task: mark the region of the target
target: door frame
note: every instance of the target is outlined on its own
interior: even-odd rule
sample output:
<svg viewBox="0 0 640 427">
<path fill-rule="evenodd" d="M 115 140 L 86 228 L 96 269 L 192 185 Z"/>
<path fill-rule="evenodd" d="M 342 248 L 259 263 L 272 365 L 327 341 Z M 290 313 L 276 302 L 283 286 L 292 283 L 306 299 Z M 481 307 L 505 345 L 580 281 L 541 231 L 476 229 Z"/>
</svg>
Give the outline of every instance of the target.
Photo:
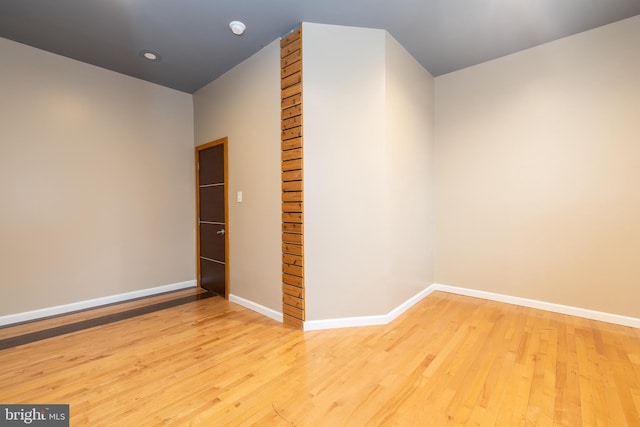
<svg viewBox="0 0 640 427">
<path fill-rule="evenodd" d="M 200 188 L 199 167 L 200 151 L 219 145 L 223 145 L 224 169 L 224 183 L 225 187 L 224 198 L 224 212 L 225 232 L 224 236 L 225 242 L 225 299 L 229 299 L 230 288 L 229 283 L 230 276 L 229 263 L 230 259 L 229 248 L 229 215 L 228 211 L 229 203 L 228 196 L 229 192 L 228 181 L 228 137 L 224 137 L 195 147 L 195 164 L 196 186 L 196 249 L 197 287 L 202 289 L 201 282 L 200 242 L 200 220 L 199 216 L 200 210 Z"/>
</svg>

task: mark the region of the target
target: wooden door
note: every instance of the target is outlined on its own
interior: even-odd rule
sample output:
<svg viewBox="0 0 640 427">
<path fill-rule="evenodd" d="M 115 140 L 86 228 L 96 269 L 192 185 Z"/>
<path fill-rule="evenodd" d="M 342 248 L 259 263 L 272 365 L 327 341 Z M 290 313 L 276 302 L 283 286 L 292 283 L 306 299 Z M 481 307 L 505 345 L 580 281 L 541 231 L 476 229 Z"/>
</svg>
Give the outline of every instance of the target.
<svg viewBox="0 0 640 427">
<path fill-rule="evenodd" d="M 227 225 L 228 221 L 227 178 L 227 139 L 223 138 L 196 148 L 197 209 L 198 213 L 197 230 L 198 252 L 198 285 L 203 288 L 226 298 L 228 297 L 228 233 Z"/>
</svg>

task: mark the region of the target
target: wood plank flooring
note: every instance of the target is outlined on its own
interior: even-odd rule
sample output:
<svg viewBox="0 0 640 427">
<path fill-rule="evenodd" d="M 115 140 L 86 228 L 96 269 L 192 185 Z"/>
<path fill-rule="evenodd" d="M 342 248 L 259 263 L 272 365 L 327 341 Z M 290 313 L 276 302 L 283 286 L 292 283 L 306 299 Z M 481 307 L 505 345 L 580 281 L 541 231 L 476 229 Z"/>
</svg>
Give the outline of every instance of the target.
<svg viewBox="0 0 640 427">
<path fill-rule="evenodd" d="M 174 291 L 152 296 L 138 298 L 130 301 L 120 302 L 50 317 L 23 322 L 17 324 L 0 326 L 0 350 L 40 340 L 118 321 L 206 298 L 214 296 L 205 290 L 199 288 L 187 289 L 189 290 Z"/>
<path fill-rule="evenodd" d="M 128 319 L 0 351 L 0 403 L 70 403 L 71 426 L 149 426 L 153 425 L 234 426 L 364 426 L 373 425 L 424 426 L 468 425 L 496 426 L 640 426 L 640 330 L 451 294 L 436 291 L 389 325 L 322 331 L 303 332 L 289 328 L 218 297 L 214 297 Z"/>
</svg>

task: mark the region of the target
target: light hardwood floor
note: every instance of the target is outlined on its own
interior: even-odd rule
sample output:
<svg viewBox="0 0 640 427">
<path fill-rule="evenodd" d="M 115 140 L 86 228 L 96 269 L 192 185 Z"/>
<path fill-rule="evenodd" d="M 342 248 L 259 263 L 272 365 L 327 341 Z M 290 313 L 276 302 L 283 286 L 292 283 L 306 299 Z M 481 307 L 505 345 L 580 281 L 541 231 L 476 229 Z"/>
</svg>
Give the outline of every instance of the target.
<svg viewBox="0 0 640 427">
<path fill-rule="evenodd" d="M 71 426 L 141 426 L 164 425 L 356 426 L 375 425 L 421 426 L 469 425 L 492 426 L 640 426 L 640 330 L 436 291 L 389 325 L 311 332 L 295 331 L 218 297 L 211 298 L 102 326 L 0 351 L 0 403 L 70 403 Z"/>
</svg>

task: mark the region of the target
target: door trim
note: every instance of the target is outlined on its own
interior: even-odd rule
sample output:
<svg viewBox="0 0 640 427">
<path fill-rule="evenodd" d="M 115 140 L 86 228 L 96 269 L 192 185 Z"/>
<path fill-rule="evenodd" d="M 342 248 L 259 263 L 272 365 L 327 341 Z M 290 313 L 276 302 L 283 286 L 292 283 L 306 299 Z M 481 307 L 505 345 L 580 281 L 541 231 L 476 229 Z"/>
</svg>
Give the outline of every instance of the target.
<svg viewBox="0 0 640 427">
<path fill-rule="evenodd" d="M 228 137 L 224 137 L 195 147 L 196 202 L 196 263 L 197 275 L 196 279 L 198 288 L 201 288 L 200 237 L 200 223 L 199 219 L 200 205 L 199 188 L 200 190 L 199 167 L 199 161 L 200 151 L 219 145 L 223 145 L 224 169 L 224 182 L 227 187 L 224 193 L 224 203 L 225 233 L 224 237 L 225 241 L 225 299 L 229 300 L 230 288 L 229 280 L 230 278 L 230 272 L 229 267 L 230 263 L 229 244 L 229 215 L 228 211 L 229 203 L 228 196 L 229 192 L 228 179 Z"/>
</svg>

